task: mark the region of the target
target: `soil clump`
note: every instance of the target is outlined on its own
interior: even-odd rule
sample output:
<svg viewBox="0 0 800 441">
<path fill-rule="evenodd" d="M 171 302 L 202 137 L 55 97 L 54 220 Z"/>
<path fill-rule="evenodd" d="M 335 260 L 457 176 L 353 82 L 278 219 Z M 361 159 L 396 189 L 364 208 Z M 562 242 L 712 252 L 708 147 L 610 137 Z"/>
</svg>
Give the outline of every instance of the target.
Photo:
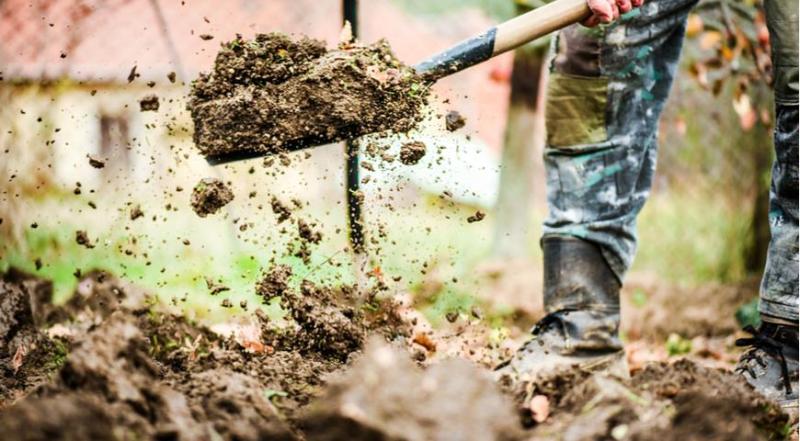
<svg viewBox="0 0 800 441">
<path fill-rule="evenodd" d="M 210 214 L 214 214 L 234 199 L 234 194 L 225 183 L 218 179 L 214 178 L 203 178 L 194 188 L 191 197 L 191 205 L 196 214 L 201 217 L 205 217 Z"/>
<path fill-rule="evenodd" d="M 335 49 L 326 49 L 323 42 L 305 37 L 294 39 L 281 33 L 259 34 L 251 41 L 240 37 L 221 46 L 212 71 L 201 75 L 193 84 L 188 107 L 195 125 L 194 142 L 204 156 L 214 157 L 237 153 L 260 153 L 269 154 L 348 139 L 375 132 L 406 132 L 420 119 L 420 110 L 427 97 L 427 87 L 413 69 L 399 62 L 384 39 L 368 46 L 358 43 L 342 43 Z"/>
<path fill-rule="evenodd" d="M 457 359 L 446 360 L 423 371 L 411 359 L 407 353 L 377 340 L 372 340 L 361 357 L 342 375 L 330 383 L 324 395 L 310 406 L 310 410 L 302 420 L 302 427 L 309 440 L 401 440 L 416 441 L 449 439 L 468 440 L 507 440 L 520 439 L 522 434 L 510 403 L 487 374 L 465 360 Z"/>
<path fill-rule="evenodd" d="M 402 145 L 399 156 L 400 162 L 406 165 L 413 165 L 418 163 L 426 153 L 426 145 L 420 141 L 413 141 Z"/>
<path fill-rule="evenodd" d="M 159 96 L 152 94 L 146 96 L 140 100 L 140 112 L 150 111 L 157 112 L 160 106 L 159 101 Z"/>
<path fill-rule="evenodd" d="M 462 128 L 466 125 L 466 121 L 465 117 L 458 112 L 454 110 L 447 113 L 445 117 L 445 125 L 447 130 L 451 132 L 458 130 Z"/>
</svg>

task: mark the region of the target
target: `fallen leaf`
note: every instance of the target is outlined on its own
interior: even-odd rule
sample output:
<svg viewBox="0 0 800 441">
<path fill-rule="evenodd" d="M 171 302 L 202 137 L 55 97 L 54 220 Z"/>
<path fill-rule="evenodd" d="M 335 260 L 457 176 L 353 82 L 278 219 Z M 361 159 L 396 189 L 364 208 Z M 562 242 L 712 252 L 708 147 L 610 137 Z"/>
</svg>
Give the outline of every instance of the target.
<svg viewBox="0 0 800 441">
<path fill-rule="evenodd" d="M 21 366 L 23 362 L 24 357 L 27 353 L 27 349 L 22 345 L 17 348 L 12 359 L 12 367 L 15 373 L 16 373 Z"/>
<path fill-rule="evenodd" d="M 417 344 L 423 347 L 430 352 L 436 352 L 436 345 L 427 334 L 421 333 L 423 334 L 418 334 L 414 337 L 412 341 Z"/>
</svg>

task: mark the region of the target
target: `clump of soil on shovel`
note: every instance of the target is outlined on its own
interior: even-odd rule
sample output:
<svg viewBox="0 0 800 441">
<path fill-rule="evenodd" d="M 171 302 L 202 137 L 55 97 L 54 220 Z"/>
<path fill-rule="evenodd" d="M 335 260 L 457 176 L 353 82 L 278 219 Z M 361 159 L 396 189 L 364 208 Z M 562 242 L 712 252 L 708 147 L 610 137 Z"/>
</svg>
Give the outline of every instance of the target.
<svg viewBox="0 0 800 441">
<path fill-rule="evenodd" d="M 420 110 L 427 96 L 427 86 L 414 70 L 400 62 L 392 53 L 387 42 L 382 40 L 370 45 L 343 43 L 336 49 L 328 50 L 321 41 L 305 38 L 294 40 L 282 33 L 257 34 L 254 40 L 247 40 L 240 37 L 223 45 L 217 56 L 213 71 L 200 76 L 193 84 L 188 107 L 195 125 L 194 142 L 204 155 L 212 157 L 236 153 L 273 153 L 357 137 L 368 133 L 389 131 L 406 132 L 420 119 Z"/>
</svg>

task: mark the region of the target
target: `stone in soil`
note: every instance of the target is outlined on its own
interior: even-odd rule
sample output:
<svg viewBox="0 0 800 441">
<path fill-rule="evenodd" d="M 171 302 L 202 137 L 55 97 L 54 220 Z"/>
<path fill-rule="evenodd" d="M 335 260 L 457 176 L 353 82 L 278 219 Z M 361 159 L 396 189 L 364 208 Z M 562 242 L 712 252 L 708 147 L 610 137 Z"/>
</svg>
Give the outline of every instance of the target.
<svg viewBox="0 0 800 441">
<path fill-rule="evenodd" d="M 402 163 L 406 165 L 413 165 L 418 163 L 426 153 L 426 145 L 420 141 L 414 141 L 403 144 L 401 147 L 399 158 Z"/>
<path fill-rule="evenodd" d="M 223 45 L 217 56 L 212 72 L 203 74 L 193 83 L 188 107 L 195 125 L 194 142 L 202 154 L 213 157 L 245 152 L 269 154 L 348 139 L 375 132 L 405 132 L 412 128 L 421 117 L 420 110 L 426 99 L 427 87 L 411 68 L 400 62 L 383 40 L 371 45 L 343 43 L 336 49 L 326 49 L 323 42 L 304 37 L 295 40 L 283 34 L 257 34 L 254 40 L 238 38 Z"/>
<path fill-rule="evenodd" d="M 205 217 L 210 214 L 214 214 L 234 199 L 234 194 L 221 180 L 214 178 L 203 178 L 194 188 L 191 197 L 191 205 L 196 214 L 201 217 Z"/>
</svg>

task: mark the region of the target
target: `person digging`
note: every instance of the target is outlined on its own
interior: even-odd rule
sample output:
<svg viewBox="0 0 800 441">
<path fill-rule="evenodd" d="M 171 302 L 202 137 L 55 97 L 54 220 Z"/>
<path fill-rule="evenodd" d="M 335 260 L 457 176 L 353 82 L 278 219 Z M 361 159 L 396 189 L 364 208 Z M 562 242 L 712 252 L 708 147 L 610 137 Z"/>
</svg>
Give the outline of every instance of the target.
<svg viewBox="0 0 800 441">
<path fill-rule="evenodd" d="M 620 320 L 620 289 L 637 247 L 636 218 L 648 196 L 655 171 L 658 121 L 677 68 L 688 15 L 698 0 L 587 0 L 592 15 L 580 25 L 573 25 L 560 31 L 554 43 L 555 57 L 551 63 L 546 115 L 548 139 L 545 154 L 549 214 L 544 223 L 541 245 L 544 257 L 544 301 L 546 316 L 532 329 L 532 338 L 495 370 L 502 380 L 513 382 L 535 380 L 564 367 L 578 365 L 587 371 L 605 371 L 625 376 L 629 375 L 618 331 Z M 776 123 L 774 138 L 776 157 L 772 171 L 769 211 L 771 238 L 760 294 L 759 309 L 762 323 L 758 329 L 745 328 L 753 337 L 736 340 L 736 345 L 747 348 L 735 368 L 758 392 L 788 408 L 797 408 L 798 386 L 798 0 L 764 0 L 772 50 Z"/>
</svg>

